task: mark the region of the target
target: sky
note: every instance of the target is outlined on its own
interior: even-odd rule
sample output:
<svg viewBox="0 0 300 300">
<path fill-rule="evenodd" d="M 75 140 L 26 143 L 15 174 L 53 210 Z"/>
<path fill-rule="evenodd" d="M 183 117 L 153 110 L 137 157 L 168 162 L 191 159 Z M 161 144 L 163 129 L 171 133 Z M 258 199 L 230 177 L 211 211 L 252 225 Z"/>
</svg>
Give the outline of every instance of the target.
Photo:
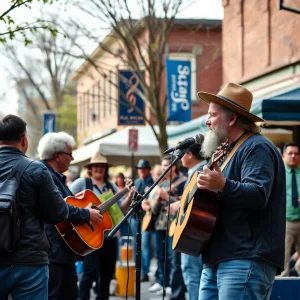
<svg viewBox="0 0 300 300">
<path fill-rule="evenodd" d="M 188 7 L 177 15 L 177 18 L 196 18 L 219 19 L 223 19 L 223 13 L 222 0 L 194 0 L 194 2 Z M 16 113 L 16 95 L 12 83 L 7 80 L 6 76 L 1 69 L 4 62 L 0 57 L 0 98 L 1 112 L 5 114 L 12 113 Z M 32 21 L 37 14 L 39 10 L 38 5 L 33 5 L 32 9 L 22 8 L 16 9 L 11 15 L 17 23 L 25 22 L 28 21 L 28 22 Z M 0 15 L 10 7 L 11 0 L 0 0 Z M 3 28 L 0 22 L 0 32 L 3 32 Z M 49 10 L 54 8 L 49 6 Z M 65 9 L 69 9 L 67 5 Z M 136 4 L 136 0 L 131 0 L 135 2 Z M 91 53 L 92 51 L 95 49 L 91 49 Z M 62 14 L 64 13 L 62 9 Z"/>
</svg>

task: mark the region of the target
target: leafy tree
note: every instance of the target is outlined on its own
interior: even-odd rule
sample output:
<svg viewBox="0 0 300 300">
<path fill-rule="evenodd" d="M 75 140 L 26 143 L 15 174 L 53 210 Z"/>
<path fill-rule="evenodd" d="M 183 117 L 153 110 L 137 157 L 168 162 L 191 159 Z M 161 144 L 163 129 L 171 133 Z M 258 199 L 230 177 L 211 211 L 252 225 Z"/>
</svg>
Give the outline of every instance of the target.
<svg viewBox="0 0 300 300">
<path fill-rule="evenodd" d="M 58 125 L 57 130 L 69 130 L 76 137 L 76 133 L 72 124 L 76 121 L 76 102 L 72 96 L 74 95 L 73 88 L 68 83 L 69 77 L 74 71 L 74 59 L 67 55 L 61 53 L 70 51 L 71 43 L 60 35 L 54 39 L 48 31 L 40 31 L 33 33 L 29 32 L 28 35 L 32 42 L 25 48 L 20 46 L 20 41 L 16 40 L 0 45 L 2 49 L 1 53 L 5 58 L 2 65 L 9 79 L 14 82 L 18 95 L 18 113 L 27 121 L 31 137 L 29 153 L 31 157 L 35 157 L 37 144 L 43 133 L 43 114 L 51 112 L 59 114 L 57 118 Z M 59 13 L 54 16 L 47 16 L 51 20 L 60 21 Z M 62 106 L 66 106 L 67 110 L 59 110 Z M 65 112 L 72 117 L 63 116 Z"/>
<path fill-rule="evenodd" d="M 32 42 L 30 38 L 28 38 L 27 32 L 35 33 L 40 29 L 46 30 L 50 32 L 53 37 L 56 37 L 58 31 L 53 25 L 46 21 L 38 18 L 32 22 L 27 22 L 19 24 L 15 24 L 15 20 L 11 17 L 11 13 L 19 8 L 24 7 L 30 9 L 34 1 L 35 2 L 41 2 L 45 4 L 53 4 L 56 0 L 11 0 L 11 4 L 9 8 L 4 12 L 0 12 L 0 24 L 2 23 L 5 29 L 2 33 L 0 30 L 0 43 L 7 43 L 7 37 L 12 40 L 16 37 L 16 33 L 20 33 L 23 36 L 25 45 L 26 46 Z"/>
<path fill-rule="evenodd" d="M 76 99 L 75 97 L 68 94 L 63 96 L 62 102 L 61 106 L 57 108 L 57 131 L 65 131 L 72 135 L 75 139 L 76 138 L 77 120 L 77 114 Z"/>
<path fill-rule="evenodd" d="M 102 50 L 119 59 L 121 64 L 137 74 L 141 82 L 143 93 L 139 93 L 145 104 L 157 121 L 159 132 L 154 126 L 154 122 L 146 114 L 142 114 L 137 108 L 133 108 L 141 113 L 147 124 L 151 126 L 155 136 L 158 141 L 161 153 L 167 148 L 167 137 L 166 126 L 167 122 L 166 101 L 166 97 L 162 99 L 162 91 L 164 87 L 164 82 L 162 78 L 164 70 L 164 59 L 166 56 L 168 40 L 173 28 L 176 16 L 179 12 L 192 3 L 190 0 L 139 0 L 135 1 L 125 0 L 91 0 L 87 1 L 71 0 L 69 1 L 86 14 L 88 19 L 94 21 L 96 30 L 90 30 L 77 19 L 71 21 L 71 25 L 90 41 L 94 41 Z M 87 55 L 84 49 L 81 45 L 75 45 L 82 51 L 83 55 L 78 57 L 85 58 L 103 77 L 107 76 L 106 72 L 109 67 L 106 65 L 98 63 L 97 58 Z M 109 47 L 105 42 L 99 41 L 99 32 L 98 28 L 110 30 L 104 39 L 109 39 L 118 45 L 118 50 Z M 140 19 L 137 13 L 137 10 L 140 14 Z"/>
</svg>

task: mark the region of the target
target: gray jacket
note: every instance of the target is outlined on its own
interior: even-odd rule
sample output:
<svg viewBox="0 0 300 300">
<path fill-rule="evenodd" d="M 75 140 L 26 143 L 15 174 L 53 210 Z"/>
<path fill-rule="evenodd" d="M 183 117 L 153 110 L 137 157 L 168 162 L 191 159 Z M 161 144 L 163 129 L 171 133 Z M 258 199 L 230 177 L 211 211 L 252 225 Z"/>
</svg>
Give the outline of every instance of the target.
<svg viewBox="0 0 300 300">
<path fill-rule="evenodd" d="M 14 252 L 8 255 L 1 255 L 0 260 L 0 265 L 8 264 L 12 265 L 17 264 L 40 265 L 49 263 L 48 256 L 50 245 L 45 234 L 45 221 L 53 224 L 57 224 L 67 219 L 68 215 L 68 208 L 52 179 L 51 175 L 45 166 L 35 160 L 24 172 L 20 183 L 19 206 L 20 218 L 25 220 L 32 216 L 37 216 L 34 220 L 24 227 L 21 228 L 21 236 Z M 27 157 L 20 150 L 14 147 L 0 147 L 0 182 L 4 181 L 17 161 L 23 157 Z"/>
</svg>

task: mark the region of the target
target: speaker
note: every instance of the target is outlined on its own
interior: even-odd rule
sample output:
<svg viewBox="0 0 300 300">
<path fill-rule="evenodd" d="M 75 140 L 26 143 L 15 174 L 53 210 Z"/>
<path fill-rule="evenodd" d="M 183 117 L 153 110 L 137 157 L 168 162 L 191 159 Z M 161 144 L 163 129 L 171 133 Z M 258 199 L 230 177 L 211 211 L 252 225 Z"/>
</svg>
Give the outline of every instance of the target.
<svg viewBox="0 0 300 300">
<path fill-rule="evenodd" d="M 270 300 L 299 300 L 300 298 L 300 277 L 276 277 L 273 286 L 271 295 Z"/>
</svg>

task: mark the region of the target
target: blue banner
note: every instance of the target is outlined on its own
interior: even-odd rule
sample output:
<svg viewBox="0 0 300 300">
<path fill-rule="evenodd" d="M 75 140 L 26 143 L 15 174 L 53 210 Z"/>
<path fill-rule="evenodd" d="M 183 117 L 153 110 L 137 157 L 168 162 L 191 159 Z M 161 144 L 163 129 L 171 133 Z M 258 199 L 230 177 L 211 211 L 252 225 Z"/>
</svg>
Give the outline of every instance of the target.
<svg viewBox="0 0 300 300">
<path fill-rule="evenodd" d="M 43 133 L 45 134 L 51 132 L 55 132 L 56 128 L 56 115 L 54 114 L 44 114 L 44 126 Z"/>
<path fill-rule="evenodd" d="M 192 105 L 191 102 L 191 61 L 168 60 L 167 58 L 166 63 L 167 85 L 168 107 L 168 121 L 172 121 L 187 122 L 191 120 Z"/>
<path fill-rule="evenodd" d="M 119 71 L 119 106 L 118 125 L 144 125 L 145 121 L 142 115 L 134 109 L 134 107 L 138 108 L 143 115 L 145 107 L 144 102 L 141 98 L 136 91 L 139 90 L 142 92 L 142 88 L 141 88 L 139 76 L 135 73 L 130 71 Z"/>
</svg>

